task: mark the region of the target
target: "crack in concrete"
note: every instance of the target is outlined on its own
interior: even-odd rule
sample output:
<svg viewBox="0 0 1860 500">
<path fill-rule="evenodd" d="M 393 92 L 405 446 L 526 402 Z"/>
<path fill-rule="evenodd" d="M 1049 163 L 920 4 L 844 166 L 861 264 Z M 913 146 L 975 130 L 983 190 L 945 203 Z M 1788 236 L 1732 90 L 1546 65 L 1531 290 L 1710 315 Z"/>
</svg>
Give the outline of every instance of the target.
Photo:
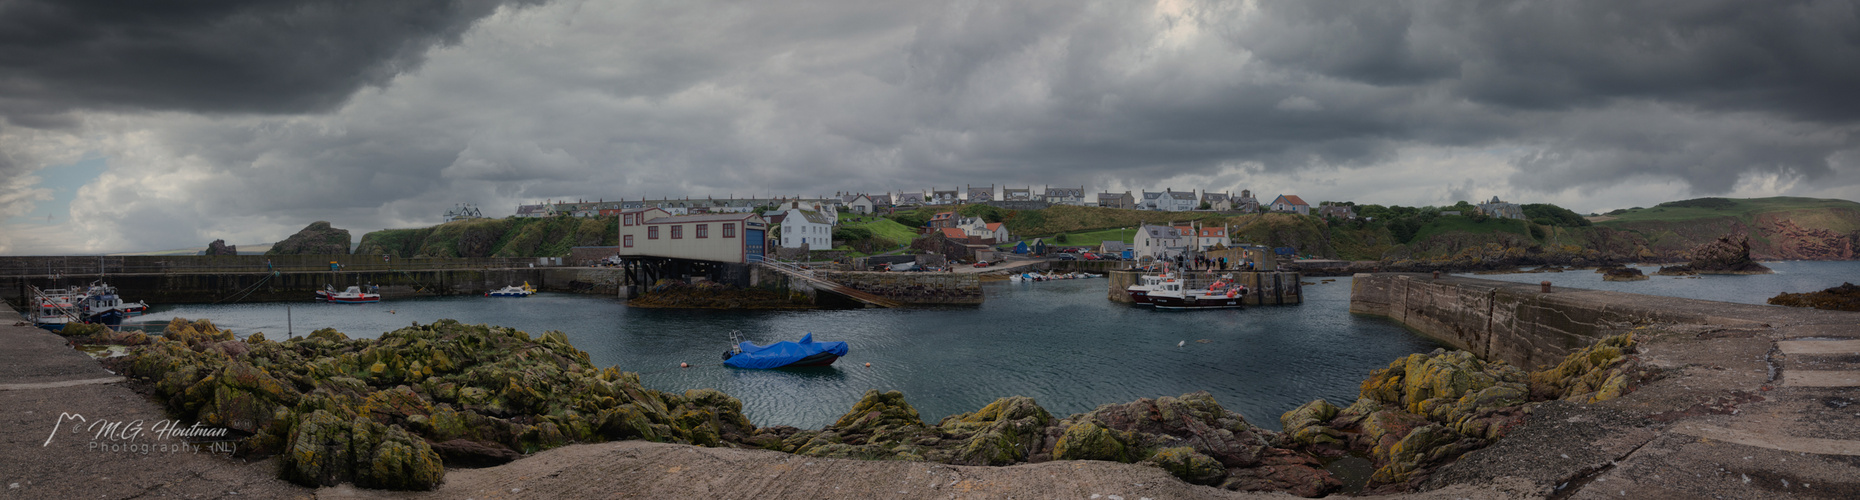
<svg viewBox="0 0 1860 500">
<path fill-rule="evenodd" d="M 1602 465 L 1595 467 L 1586 468 L 1565 479 L 1555 489 L 1548 499 L 1553 500 L 1563 500 L 1573 496 L 1600 476 L 1618 466 L 1619 462 L 1627 459 L 1663 434 L 1655 434 L 1631 449 Z"/>
</svg>

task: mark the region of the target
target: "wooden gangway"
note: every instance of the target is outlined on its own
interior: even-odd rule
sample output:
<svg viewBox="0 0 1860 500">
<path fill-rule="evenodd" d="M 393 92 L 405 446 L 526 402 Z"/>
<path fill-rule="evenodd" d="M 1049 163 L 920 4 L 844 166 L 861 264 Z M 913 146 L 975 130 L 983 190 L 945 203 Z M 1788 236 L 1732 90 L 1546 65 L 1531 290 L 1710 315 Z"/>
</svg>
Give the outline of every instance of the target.
<svg viewBox="0 0 1860 500">
<path fill-rule="evenodd" d="M 823 290 L 842 295 L 870 306 L 889 308 L 902 307 L 901 303 L 850 287 L 818 276 L 813 270 L 804 268 L 795 263 L 772 260 L 760 260 L 760 265 L 793 278 L 802 280 Z"/>
</svg>

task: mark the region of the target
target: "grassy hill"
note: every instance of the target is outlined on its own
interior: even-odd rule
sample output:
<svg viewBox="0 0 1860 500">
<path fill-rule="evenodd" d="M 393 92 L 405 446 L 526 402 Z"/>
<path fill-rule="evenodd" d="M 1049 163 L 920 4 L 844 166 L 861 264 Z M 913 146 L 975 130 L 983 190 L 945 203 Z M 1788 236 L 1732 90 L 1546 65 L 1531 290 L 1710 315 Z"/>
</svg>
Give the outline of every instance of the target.
<svg viewBox="0 0 1860 500">
<path fill-rule="evenodd" d="M 559 217 L 541 218 L 474 219 L 455 221 L 427 228 L 379 230 L 365 234 L 355 250 L 355 254 L 390 254 L 400 257 L 541 257 L 567 256 L 570 248 L 577 246 L 617 246 L 617 219 L 613 216 L 588 218 Z"/>
</svg>

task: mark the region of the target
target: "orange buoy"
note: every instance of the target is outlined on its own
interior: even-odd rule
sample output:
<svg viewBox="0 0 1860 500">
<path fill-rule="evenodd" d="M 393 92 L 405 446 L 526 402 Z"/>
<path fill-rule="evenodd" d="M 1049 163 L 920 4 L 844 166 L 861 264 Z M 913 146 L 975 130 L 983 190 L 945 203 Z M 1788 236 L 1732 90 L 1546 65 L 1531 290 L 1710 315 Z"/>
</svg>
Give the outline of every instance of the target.
<svg viewBox="0 0 1860 500">
<path fill-rule="evenodd" d="M 863 364 L 866 367 L 871 367 L 871 363 L 869 362 L 867 362 Z"/>
<path fill-rule="evenodd" d="M 687 368 L 689 367 L 688 363 L 683 363 L 682 361 L 680 365 L 682 369 L 683 368 Z"/>
</svg>

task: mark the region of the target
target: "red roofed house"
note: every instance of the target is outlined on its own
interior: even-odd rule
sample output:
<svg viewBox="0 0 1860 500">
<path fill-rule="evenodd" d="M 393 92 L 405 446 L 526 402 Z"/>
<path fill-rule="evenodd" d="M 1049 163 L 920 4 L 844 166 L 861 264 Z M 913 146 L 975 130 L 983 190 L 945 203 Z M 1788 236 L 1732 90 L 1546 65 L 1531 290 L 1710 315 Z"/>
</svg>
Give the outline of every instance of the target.
<svg viewBox="0 0 1860 500">
<path fill-rule="evenodd" d="M 932 228 L 953 228 L 957 226 L 959 219 L 954 212 L 942 212 L 934 215 L 928 222 L 928 226 Z"/>
<path fill-rule="evenodd" d="M 994 223 L 988 223 L 985 228 L 993 235 L 992 237 L 995 242 L 1004 242 L 1009 241 L 1009 232 L 1003 223 L 998 222 Z"/>
<path fill-rule="evenodd" d="M 1269 205 L 1271 211 L 1280 212 L 1290 212 L 1302 215 L 1310 215 L 1310 206 L 1296 195 L 1281 195 Z"/>
<path fill-rule="evenodd" d="M 1225 227 L 1204 227 L 1198 230 L 1197 235 L 1196 242 L 1200 250 L 1206 250 L 1218 245 L 1225 247 L 1230 243 L 1227 236 L 1227 231 Z"/>
</svg>

